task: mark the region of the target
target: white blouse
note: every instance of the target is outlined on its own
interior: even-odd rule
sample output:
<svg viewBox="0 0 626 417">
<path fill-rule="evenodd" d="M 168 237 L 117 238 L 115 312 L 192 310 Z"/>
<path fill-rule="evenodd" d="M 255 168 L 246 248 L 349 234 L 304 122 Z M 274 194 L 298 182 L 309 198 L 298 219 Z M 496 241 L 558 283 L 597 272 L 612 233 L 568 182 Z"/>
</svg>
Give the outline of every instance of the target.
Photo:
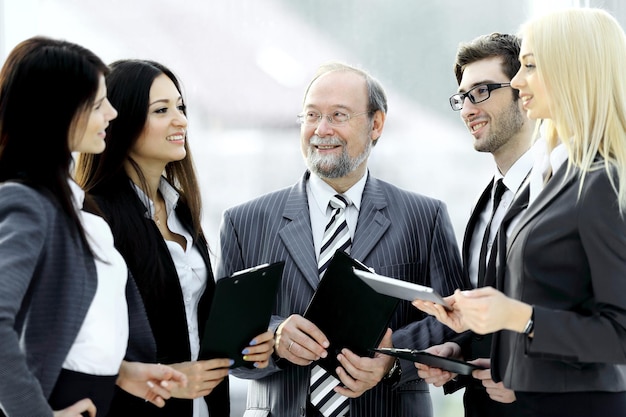
<svg viewBox="0 0 626 417">
<path fill-rule="evenodd" d="M 166 207 L 168 229 L 173 233 L 183 236 L 186 242 L 185 248 L 173 241 L 165 241 L 178 275 L 184 302 L 191 354 L 191 360 L 196 361 L 199 355 L 200 343 L 198 325 L 198 307 L 200 299 L 205 290 L 208 278 L 208 273 L 206 265 L 198 249 L 193 246 L 193 239 L 191 235 L 178 219 L 175 209 L 179 199 L 179 194 L 164 178 L 160 179 L 159 190 L 164 199 Z M 193 400 L 193 417 L 208 417 L 209 413 L 206 401 L 202 397 Z M 154 204 L 139 187 L 135 186 L 135 191 L 148 209 L 146 216 L 151 219 L 154 212 Z"/>
<path fill-rule="evenodd" d="M 115 249 L 112 233 L 108 224 L 101 217 L 83 211 L 84 191 L 73 181 L 69 181 L 77 211 L 92 251 L 95 255 L 94 259 L 98 280 L 96 292 L 80 330 L 63 364 L 64 369 L 93 375 L 108 376 L 117 375 L 126 351 L 129 333 L 128 312 L 125 290 L 128 275 L 126 263 L 120 253 Z"/>
</svg>

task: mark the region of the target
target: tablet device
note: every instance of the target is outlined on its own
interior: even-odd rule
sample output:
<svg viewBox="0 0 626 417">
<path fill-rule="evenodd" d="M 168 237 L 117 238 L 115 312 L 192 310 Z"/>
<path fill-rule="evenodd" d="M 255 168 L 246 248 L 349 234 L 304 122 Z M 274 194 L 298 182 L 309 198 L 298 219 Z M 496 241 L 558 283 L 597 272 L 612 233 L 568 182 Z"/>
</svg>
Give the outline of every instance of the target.
<svg viewBox="0 0 626 417">
<path fill-rule="evenodd" d="M 267 331 L 269 324 L 284 266 L 282 261 L 270 265 L 266 264 L 237 272 L 231 276 L 217 280 L 213 299 L 208 318 L 204 326 L 204 331 L 201 342 L 199 359 L 224 358 L 229 358 L 234 360 L 233 368 L 244 366 L 253 368 L 253 362 L 243 361 L 242 350 L 247 347 L 252 339 L 256 336 Z"/>
<path fill-rule="evenodd" d="M 379 348 L 377 349 L 372 349 L 373 351 L 419 363 L 429 366 L 442 369 L 451 372 L 463 375 L 471 375 L 472 371 L 475 370 L 486 369 L 486 368 L 463 361 L 451 358 L 434 355 L 424 351 L 407 349 L 389 348 Z"/>
<path fill-rule="evenodd" d="M 383 294 L 401 299 L 411 301 L 418 299 L 443 305 L 446 309 L 450 310 L 451 308 L 439 294 L 431 288 L 417 284 L 380 275 L 366 271 L 354 269 L 354 274 L 360 278 L 372 288 L 378 292 Z"/>
</svg>

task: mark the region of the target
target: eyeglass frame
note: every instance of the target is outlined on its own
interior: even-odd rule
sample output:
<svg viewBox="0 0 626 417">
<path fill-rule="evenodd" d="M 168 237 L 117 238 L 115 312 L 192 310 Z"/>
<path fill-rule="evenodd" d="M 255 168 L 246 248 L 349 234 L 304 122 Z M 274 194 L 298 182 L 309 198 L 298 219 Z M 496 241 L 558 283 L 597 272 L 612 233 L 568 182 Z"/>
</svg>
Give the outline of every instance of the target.
<svg viewBox="0 0 626 417">
<path fill-rule="evenodd" d="M 310 124 L 306 122 L 305 117 L 308 112 L 304 112 L 296 115 L 298 121 L 301 125 L 310 126 L 318 126 L 321 122 L 322 118 L 325 117 L 330 125 L 335 126 L 343 126 L 347 124 L 352 118 L 365 114 L 371 114 L 372 112 L 368 110 L 363 112 L 353 113 L 352 114 L 335 111 L 330 114 L 325 114 L 318 111 L 319 116 L 316 123 Z M 341 122 L 337 122 L 333 121 L 333 113 L 341 113 L 348 117 L 346 120 Z"/>
<path fill-rule="evenodd" d="M 511 83 L 509 82 L 507 83 L 490 83 L 480 84 L 472 88 L 464 93 L 458 93 L 454 94 L 449 98 L 449 102 L 451 106 L 454 111 L 458 111 L 462 110 L 465 98 L 469 98 L 469 99 L 472 104 L 476 104 L 481 103 L 489 99 L 491 95 L 491 91 L 506 87 L 511 87 Z M 477 101 L 472 94 L 474 90 L 483 87 L 487 87 L 487 97 L 483 99 Z M 456 108 L 454 104 L 452 104 L 456 102 L 460 102 L 460 107 Z"/>
</svg>

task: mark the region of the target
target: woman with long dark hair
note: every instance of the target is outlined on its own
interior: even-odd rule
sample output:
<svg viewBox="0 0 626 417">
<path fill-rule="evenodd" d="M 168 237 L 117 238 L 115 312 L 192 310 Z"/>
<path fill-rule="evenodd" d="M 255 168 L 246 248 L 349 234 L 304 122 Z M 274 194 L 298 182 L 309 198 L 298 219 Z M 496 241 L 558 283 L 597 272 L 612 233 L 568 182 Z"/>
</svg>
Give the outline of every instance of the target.
<svg viewBox="0 0 626 417">
<path fill-rule="evenodd" d="M 112 228 L 116 245 L 126 260 L 142 296 L 156 344 L 155 357 L 142 359 L 168 364 L 186 374 L 189 383 L 185 389 L 173 390 L 171 399 L 161 411 L 118 390 L 111 411 L 132 415 L 186 417 L 229 416 L 228 371 L 232 361 L 228 358 L 205 360 L 198 360 L 202 326 L 207 317 L 215 286 L 209 255 L 209 249 L 200 224 L 201 205 L 200 192 L 188 143 L 186 110 L 179 82 L 171 71 L 159 63 L 142 60 L 124 60 L 113 63 L 107 79 L 110 100 L 121 114 L 107 131 L 107 150 L 101 154 L 81 154 L 78 160 L 76 179 L 96 201 Z M 273 348 L 273 333 L 266 332 L 254 338 L 241 355 L 257 367 L 266 367 Z"/>
</svg>

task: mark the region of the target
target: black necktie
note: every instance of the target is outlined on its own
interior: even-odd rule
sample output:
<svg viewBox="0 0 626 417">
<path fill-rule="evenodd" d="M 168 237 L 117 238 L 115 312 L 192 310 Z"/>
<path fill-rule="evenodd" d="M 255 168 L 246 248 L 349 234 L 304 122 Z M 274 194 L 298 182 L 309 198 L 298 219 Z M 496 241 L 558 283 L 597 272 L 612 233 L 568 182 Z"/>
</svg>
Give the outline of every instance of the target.
<svg viewBox="0 0 626 417">
<path fill-rule="evenodd" d="M 495 189 L 494 193 L 491 217 L 486 227 L 483 237 L 479 256 L 478 279 L 478 286 L 480 287 L 485 281 L 486 267 L 488 263 L 487 256 L 490 233 L 493 219 L 502 197 L 507 188 L 503 183 L 503 179 L 501 177 L 495 184 Z M 494 225 L 496 228 L 500 225 Z"/>
<path fill-rule="evenodd" d="M 494 281 L 494 286 L 500 290 L 502 285 L 504 277 L 506 258 L 507 234 L 507 229 L 511 221 L 516 217 L 524 210 L 528 207 L 530 191 L 530 187 L 526 186 L 519 194 L 512 203 L 510 208 L 505 214 L 498 232 L 495 239 L 496 244 L 493 245 L 489 263 L 489 267 L 487 272 L 488 278 L 485 279 L 489 281 Z"/>
</svg>

